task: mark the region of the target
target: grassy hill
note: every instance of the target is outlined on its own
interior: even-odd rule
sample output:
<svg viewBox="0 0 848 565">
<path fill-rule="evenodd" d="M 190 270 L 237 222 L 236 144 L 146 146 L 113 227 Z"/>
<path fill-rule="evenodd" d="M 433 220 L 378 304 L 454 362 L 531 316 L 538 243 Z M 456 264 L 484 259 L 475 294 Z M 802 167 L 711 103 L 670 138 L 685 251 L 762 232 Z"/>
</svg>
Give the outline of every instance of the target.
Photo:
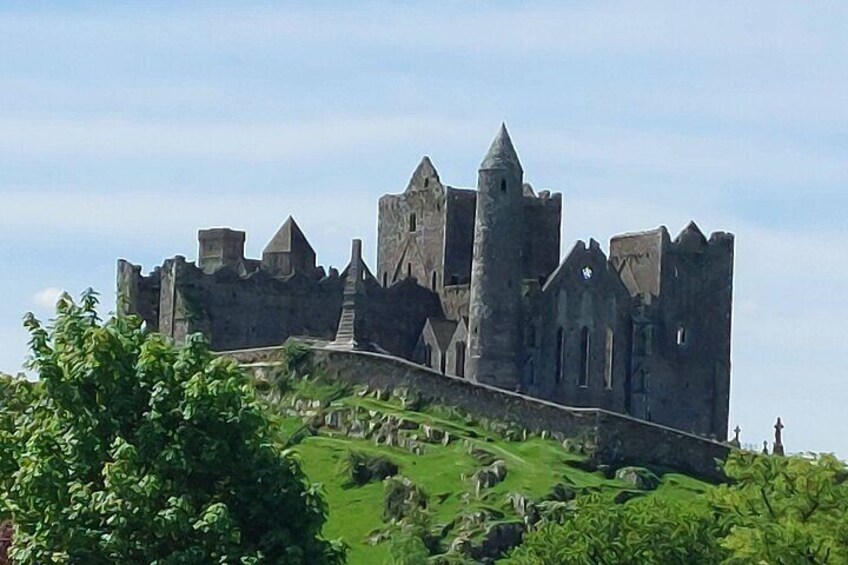
<svg viewBox="0 0 848 565">
<path fill-rule="evenodd" d="M 406 478 L 426 499 L 426 540 L 431 552 L 457 563 L 472 555 L 475 561 L 493 557 L 516 542 L 526 527 L 549 513 L 567 509 L 569 500 L 591 492 L 601 493 L 615 505 L 636 496 L 695 498 L 706 492 L 710 485 L 680 474 L 666 473 L 657 477 L 647 470 L 633 469 L 622 478 L 616 478 L 615 470 L 592 465 L 586 452 L 592 449 L 575 438 L 538 437 L 503 422 L 475 420 L 450 407 L 428 404 L 402 390 L 392 392 L 354 388 L 309 375 L 304 353 L 294 351 L 295 358 L 284 362 L 281 370 L 264 384 L 267 396 L 276 412 L 281 431 L 301 461 L 311 481 L 320 483 L 330 510 L 325 536 L 342 539 L 350 546 L 349 564 L 391 564 L 390 547 L 400 528 L 384 517 L 385 496 L 391 481 L 380 478 L 385 474 Z M 358 463 L 362 471 L 372 462 L 388 468 L 370 480 L 353 480 L 353 469 Z"/>
</svg>

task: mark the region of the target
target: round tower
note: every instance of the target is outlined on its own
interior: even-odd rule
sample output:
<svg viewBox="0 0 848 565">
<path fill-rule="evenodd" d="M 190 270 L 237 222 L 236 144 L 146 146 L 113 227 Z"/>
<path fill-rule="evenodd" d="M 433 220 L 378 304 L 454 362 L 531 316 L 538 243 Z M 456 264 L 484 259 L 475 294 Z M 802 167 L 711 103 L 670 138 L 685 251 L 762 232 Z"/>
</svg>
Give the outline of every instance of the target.
<svg viewBox="0 0 848 565">
<path fill-rule="evenodd" d="M 512 390 L 520 383 L 522 338 L 522 300 L 521 296 L 522 272 L 521 248 L 522 234 L 523 171 L 507 130 L 503 123 L 479 169 L 469 309 L 469 352 L 466 362 L 466 375 L 472 380 Z"/>
</svg>

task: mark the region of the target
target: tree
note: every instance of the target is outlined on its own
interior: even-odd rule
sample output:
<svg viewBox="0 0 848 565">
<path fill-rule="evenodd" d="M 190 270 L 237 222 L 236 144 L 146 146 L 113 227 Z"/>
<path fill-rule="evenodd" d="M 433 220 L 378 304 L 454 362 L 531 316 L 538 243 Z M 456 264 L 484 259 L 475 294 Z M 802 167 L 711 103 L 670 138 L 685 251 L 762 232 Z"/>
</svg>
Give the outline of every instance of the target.
<svg viewBox="0 0 848 565">
<path fill-rule="evenodd" d="M 730 454 L 724 468 L 729 481 L 708 494 L 685 502 L 663 499 L 655 495 L 620 505 L 611 504 L 598 496 L 579 499 L 575 507 L 557 515 L 554 521 L 544 524 L 525 538 L 525 543 L 512 553 L 510 562 L 526 564 L 643 563 L 648 564 L 705 563 L 785 565 L 805 564 L 816 565 L 848 563 L 848 468 L 831 454 L 783 457 L 736 450 Z"/>
<path fill-rule="evenodd" d="M 714 517 L 705 505 L 655 497 L 640 498 L 624 504 L 617 504 L 599 495 L 590 495 L 577 500 L 573 511 L 566 513 L 561 523 L 551 522 L 545 523 L 525 537 L 524 543 L 511 553 L 509 563 L 528 565 L 612 565 L 617 564 L 664 565 L 714 564 L 720 562 L 725 553 L 719 545 Z"/>
<path fill-rule="evenodd" d="M 327 508 L 315 488 L 309 485 L 296 460 L 281 448 L 249 378 L 231 360 L 213 356 L 200 335 L 190 336 L 184 347 L 176 348 L 163 336 L 145 331 L 135 317 L 119 317 L 102 324 L 96 313 L 96 294 L 88 290 L 77 305 L 66 295 L 59 300 L 56 319 L 46 328 L 30 314 L 24 322 L 31 335 L 31 368 L 40 376 L 29 403 L 14 419 L 14 426 L 0 419 L 0 479 L 4 493 L 0 510 L 13 520 L 15 531 L 11 555 L 17 564 L 78 563 L 154 563 L 158 565 L 225 563 L 340 563 L 344 558 L 340 546 L 319 537 Z"/>
<path fill-rule="evenodd" d="M 723 516 L 730 531 L 721 544 L 733 553 L 726 563 L 735 564 L 749 563 L 806 564 L 848 563 L 848 473 L 844 464 L 831 455 L 780 457 L 737 451 L 730 456 L 724 469 L 732 482 L 717 488 L 712 497 L 713 505 Z"/>
</svg>

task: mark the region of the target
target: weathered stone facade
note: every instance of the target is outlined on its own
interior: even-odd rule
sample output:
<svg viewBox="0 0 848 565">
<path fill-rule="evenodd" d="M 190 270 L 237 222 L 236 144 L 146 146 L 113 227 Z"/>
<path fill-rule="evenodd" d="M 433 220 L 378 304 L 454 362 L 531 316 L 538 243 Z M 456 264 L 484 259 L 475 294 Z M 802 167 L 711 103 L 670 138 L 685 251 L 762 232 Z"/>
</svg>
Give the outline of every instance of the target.
<svg viewBox="0 0 848 565">
<path fill-rule="evenodd" d="M 370 349 L 413 360 L 438 371 L 573 407 L 590 407 L 628 415 L 696 434 L 724 440 L 727 436 L 730 372 L 730 338 L 734 237 L 719 231 L 707 238 L 692 222 L 673 240 L 666 228 L 612 238 L 608 257 L 596 241 L 578 242 L 560 262 L 561 195 L 535 191 L 523 179 L 524 172 L 506 129 L 502 128 L 480 167 L 477 190 L 445 186 L 429 158 L 422 159 L 403 193 L 383 196 L 379 202 L 377 269 L 372 275 L 355 244 L 350 265 L 342 273 L 316 266 L 316 254 L 291 217 L 267 246 L 261 260 L 244 258 L 244 233 L 223 228 L 200 231 L 197 266 L 177 256 L 144 277 L 139 267 L 121 260 L 118 267 L 120 309 L 139 314 L 149 326 L 180 340 L 195 330 L 205 334 L 218 351 L 277 345 L 292 335 L 336 340 L 336 346 Z"/>
</svg>

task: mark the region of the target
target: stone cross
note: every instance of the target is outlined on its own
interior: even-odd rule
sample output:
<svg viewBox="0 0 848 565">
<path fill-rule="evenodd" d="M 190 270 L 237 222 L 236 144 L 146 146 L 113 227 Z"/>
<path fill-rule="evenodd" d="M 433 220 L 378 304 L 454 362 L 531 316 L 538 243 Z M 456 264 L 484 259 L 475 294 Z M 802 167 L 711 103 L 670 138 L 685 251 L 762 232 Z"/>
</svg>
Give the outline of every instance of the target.
<svg viewBox="0 0 848 565">
<path fill-rule="evenodd" d="M 779 416 L 774 426 L 775 430 L 775 438 L 773 452 L 776 455 L 784 455 L 784 447 L 782 443 L 782 431 L 784 426 Z"/>
<path fill-rule="evenodd" d="M 739 436 L 741 431 L 741 428 L 737 425 L 734 429 L 733 431 L 735 435 L 734 436 L 730 443 L 736 447 L 738 448 L 741 445 Z"/>
</svg>

